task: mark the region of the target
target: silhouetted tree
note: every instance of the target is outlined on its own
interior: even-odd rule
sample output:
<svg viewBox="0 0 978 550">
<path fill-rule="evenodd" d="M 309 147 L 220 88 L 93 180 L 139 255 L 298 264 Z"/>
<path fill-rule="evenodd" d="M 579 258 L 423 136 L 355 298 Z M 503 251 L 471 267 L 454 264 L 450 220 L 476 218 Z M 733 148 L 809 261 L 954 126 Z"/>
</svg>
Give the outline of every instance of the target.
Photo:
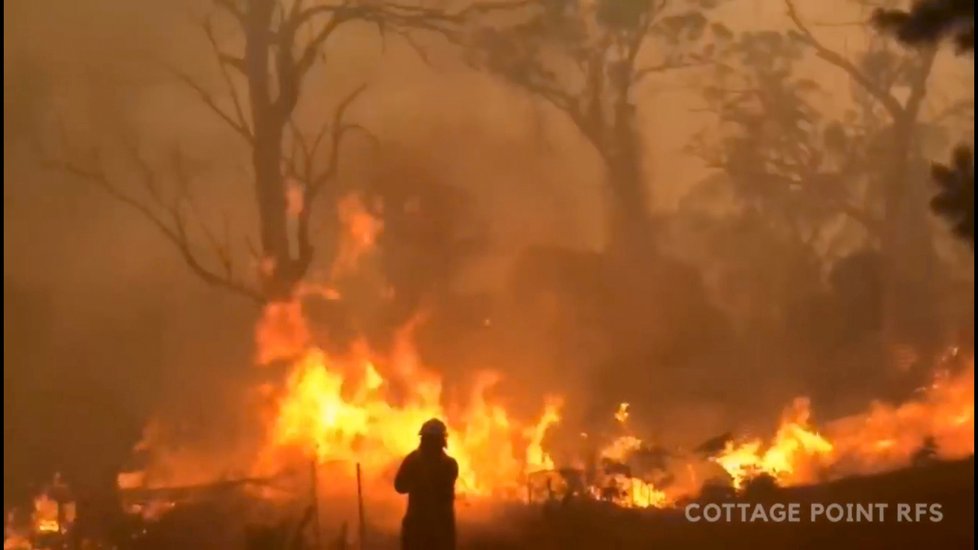
<svg viewBox="0 0 978 550">
<path fill-rule="evenodd" d="M 942 39 L 951 37 L 961 52 L 974 52 L 974 0 L 920 0 L 909 11 L 880 9 L 875 13 L 875 21 L 884 30 L 895 32 L 898 38 L 907 44 L 928 47 Z M 948 219 L 957 235 L 974 245 L 974 196 L 973 151 L 961 145 L 955 152 L 951 163 L 947 165 L 935 163 L 932 170 L 934 177 L 941 189 L 932 202 L 935 211 Z"/>
<path fill-rule="evenodd" d="M 948 165 L 936 164 L 933 169 L 933 175 L 939 187 L 938 193 L 931 201 L 932 208 L 950 223 L 954 233 L 974 246 L 975 234 L 975 200 L 974 159 L 973 152 L 965 146 L 961 146 L 955 151 L 952 164 Z"/>
<path fill-rule="evenodd" d="M 477 43 L 478 63 L 545 101 L 569 118 L 598 154 L 605 165 L 611 200 L 612 244 L 622 244 L 634 238 L 647 243 L 650 218 L 650 189 L 643 175 L 641 132 L 637 125 L 636 93 L 649 76 L 681 68 L 705 65 L 715 47 L 703 39 L 708 36 L 725 37 L 731 33 L 721 24 L 710 24 L 704 14 L 718 4 L 718 0 L 692 0 L 676 2 L 665 0 L 599 0 L 593 3 L 574 0 L 539 0 L 529 3 L 528 13 L 519 24 L 496 28 L 487 28 L 479 33 Z"/>
<path fill-rule="evenodd" d="M 884 283 L 884 301 L 886 330 L 890 341 L 920 343 L 920 336 L 934 328 L 932 289 L 936 259 L 926 213 L 924 187 L 920 184 L 925 168 L 920 149 L 922 109 L 937 51 L 933 47 L 902 54 L 883 45 L 856 62 L 831 49 L 818 39 L 801 17 L 791 0 L 785 0 L 797 35 L 818 57 L 847 75 L 874 109 L 878 109 L 886 121 L 879 145 L 884 153 L 877 177 L 882 193 L 882 211 L 880 242 L 886 276 Z M 904 95 L 901 88 L 909 90 Z"/>
<path fill-rule="evenodd" d="M 901 41 L 913 45 L 929 45 L 946 38 L 952 39 L 961 51 L 974 51 L 974 0 L 917 0 L 910 10 L 880 9 L 874 15 L 875 22 L 883 28 L 894 32 Z"/>
</svg>

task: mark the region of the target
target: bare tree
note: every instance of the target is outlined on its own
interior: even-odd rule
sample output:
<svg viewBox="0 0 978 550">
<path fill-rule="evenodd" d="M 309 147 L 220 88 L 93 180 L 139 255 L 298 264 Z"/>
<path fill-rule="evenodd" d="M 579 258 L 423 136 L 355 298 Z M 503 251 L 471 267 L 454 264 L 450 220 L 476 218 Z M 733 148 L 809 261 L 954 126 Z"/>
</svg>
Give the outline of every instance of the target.
<svg viewBox="0 0 978 550">
<path fill-rule="evenodd" d="M 233 254 L 231 229 L 226 219 L 220 232 L 200 217 L 190 189 L 193 178 L 186 155 L 176 148 L 165 167 L 155 166 L 129 141 L 125 150 L 131 169 L 123 178 L 108 171 L 104 152 L 90 151 L 77 156 L 63 152 L 47 163 L 94 184 L 150 221 L 178 250 L 191 271 L 206 282 L 261 302 L 287 299 L 308 270 L 315 252 L 310 233 L 313 204 L 336 179 L 343 143 L 352 132 L 364 129 L 346 119 L 350 107 L 365 89 L 361 86 L 344 95 L 331 117 L 312 131 L 304 131 L 294 118 L 304 87 L 314 66 L 325 62 L 324 46 L 344 25 L 360 23 L 373 26 L 383 35 L 392 34 L 408 38 L 411 31 L 431 31 L 450 37 L 470 13 L 506 8 L 509 3 L 488 3 L 451 13 L 397 3 L 343 1 L 335 3 L 265 0 L 213 0 L 214 13 L 202 25 L 226 89 L 217 95 L 180 69 L 168 67 L 168 71 L 181 82 L 248 147 L 258 216 L 258 244 L 250 247 L 262 267 L 256 278 L 240 271 Z M 215 33 L 216 24 L 229 22 L 241 38 L 239 50 L 226 49 Z M 289 184 L 299 188 L 299 207 L 290 221 Z"/>
</svg>

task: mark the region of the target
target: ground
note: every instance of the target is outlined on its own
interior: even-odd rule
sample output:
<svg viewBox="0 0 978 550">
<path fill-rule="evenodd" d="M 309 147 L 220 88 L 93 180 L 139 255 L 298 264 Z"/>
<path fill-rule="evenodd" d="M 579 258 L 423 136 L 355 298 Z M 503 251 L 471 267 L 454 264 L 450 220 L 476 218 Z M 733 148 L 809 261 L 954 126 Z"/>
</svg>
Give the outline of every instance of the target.
<svg viewBox="0 0 978 550">
<path fill-rule="evenodd" d="M 474 550 L 505 549 L 652 549 L 834 549 L 883 550 L 925 548 L 934 550 L 974 548 L 974 458 L 965 461 L 938 464 L 869 477 L 849 479 L 811 487 L 775 490 L 754 498 L 767 502 L 800 502 L 806 511 L 811 503 L 890 503 L 890 510 L 895 509 L 897 503 L 938 503 L 942 505 L 943 517 L 940 522 L 898 523 L 892 512 L 883 523 L 831 523 L 827 521 L 773 524 L 689 523 L 681 512 L 624 510 L 597 506 L 557 509 L 544 513 L 513 513 L 511 521 L 495 527 L 495 534 L 484 530 L 466 541 L 465 548 Z"/>
<path fill-rule="evenodd" d="M 883 523 L 832 523 L 828 521 L 789 523 L 689 523 L 681 510 L 630 510 L 594 502 L 581 502 L 571 505 L 533 506 L 516 505 L 500 511 L 495 521 L 476 524 L 460 522 L 460 550 L 561 550 L 584 549 L 604 550 L 657 549 L 765 549 L 897 550 L 923 548 L 934 550 L 974 548 L 974 458 L 961 461 L 936 463 L 879 475 L 847 479 L 815 486 L 784 489 L 762 486 L 747 497 L 752 502 L 801 504 L 805 517 L 811 503 L 889 503 L 891 512 Z M 238 520 L 246 514 L 241 508 L 222 506 L 178 509 L 172 516 L 153 526 L 131 548 L 150 549 L 193 548 L 247 548 L 251 550 L 284 550 L 280 543 L 265 541 L 244 545 Z M 940 503 L 943 517 L 940 522 L 923 521 L 919 523 L 897 522 L 893 511 L 898 503 Z M 396 533 L 382 533 L 372 529 L 366 550 L 394 550 L 398 547 Z M 326 540 L 321 549 L 342 548 Z M 229 531 L 238 531 L 239 536 L 229 536 Z"/>
</svg>

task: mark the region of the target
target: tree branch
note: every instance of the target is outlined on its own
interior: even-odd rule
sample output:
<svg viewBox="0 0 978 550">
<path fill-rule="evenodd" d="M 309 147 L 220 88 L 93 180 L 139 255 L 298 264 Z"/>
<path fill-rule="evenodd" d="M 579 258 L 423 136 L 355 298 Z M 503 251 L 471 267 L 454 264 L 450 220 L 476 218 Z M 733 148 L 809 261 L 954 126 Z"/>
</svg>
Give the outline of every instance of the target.
<svg viewBox="0 0 978 550">
<path fill-rule="evenodd" d="M 866 75 L 861 71 L 850 61 L 840 54 L 830 49 L 818 40 L 801 18 L 798 13 L 793 0 L 785 0 L 789 17 L 797 29 L 801 33 L 805 40 L 815 51 L 818 57 L 842 70 L 882 104 L 894 120 L 898 120 L 902 115 L 903 109 L 898 100 L 885 90 L 881 89 Z"/>
<path fill-rule="evenodd" d="M 218 65 L 229 94 L 231 98 L 238 127 L 244 130 L 247 135 L 249 140 L 253 139 L 253 132 L 250 127 L 245 116 L 240 97 L 236 88 L 227 69 L 229 65 L 243 72 L 243 60 L 237 63 L 235 62 L 233 57 L 222 52 L 218 44 L 209 20 L 204 25 L 205 32 L 213 52 L 217 59 Z"/>
<path fill-rule="evenodd" d="M 297 237 L 299 249 L 298 264 L 307 266 L 312 258 L 313 249 L 309 237 L 309 227 L 313 204 L 322 188 L 338 174 L 340 151 L 345 135 L 354 130 L 366 131 L 362 126 L 344 122 L 348 109 L 366 89 L 366 83 L 355 89 L 338 104 L 331 122 L 322 126 L 308 149 L 309 153 L 305 165 L 305 174 L 300 175 L 304 183 L 303 206 L 298 215 L 297 226 Z M 326 168 L 320 173 L 315 173 L 314 160 L 328 128 L 331 129 L 330 151 Z"/>
<path fill-rule="evenodd" d="M 167 204 L 163 199 L 154 173 L 140 156 L 136 155 L 131 159 L 136 165 L 141 176 L 141 184 L 146 188 L 157 205 L 154 207 L 124 192 L 115 185 L 96 160 L 97 166 L 87 168 L 77 163 L 62 159 L 58 160 L 48 159 L 43 160 L 44 166 L 63 172 L 92 185 L 113 199 L 134 210 L 147 220 L 170 242 L 174 245 L 192 272 L 207 284 L 226 289 L 260 303 L 265 301 L 261 294 L 236 280 L 227 272 L 223 275 L 214 272 L 204 266 L 201 260 L 195 252 L 186 228 L 186 221 L 180 211 L 178 201 Z M 158 213 L 160 209 L 172 221 L 168 222 Z M 134 149 L 129 147 L 130 154 L 134 154 Z"/>
<path fill-rule="evenodd" d="M 912 121 L 916 119 L 927 91 L 927 81 L 931 73 L 937 54 L 937 48 L 934 46 L 929 46 L 923 54 L 920 67 L 918 67 L 911 84 L 911 93 L 907 100 L 903 111 L 908 119 Z"/>
<path fill-rule="evenodd" d="M 692 62 L 682 62 L 676 63 L 668 62 L 644 67 L 636 71 L 633 76 L 633 82 L 637 84 L 645 77 L 651 74 L 663 73 L 673 70 L 701 67 L 713 64 L 708 61 L 694 61 Z"/>
<path fill-rule="evenodd" d="M 205 90 L 200 84 L 196 82 L 188 75 L 182 71 L 162 62 L 164 68 L 192 90 L 213 113 L 214 113 L 250 144 L 254 143 L 254 137 L 249 128 L 241 122 L 237 120 L 218 105 L 210 93 Z"/>
</svg>

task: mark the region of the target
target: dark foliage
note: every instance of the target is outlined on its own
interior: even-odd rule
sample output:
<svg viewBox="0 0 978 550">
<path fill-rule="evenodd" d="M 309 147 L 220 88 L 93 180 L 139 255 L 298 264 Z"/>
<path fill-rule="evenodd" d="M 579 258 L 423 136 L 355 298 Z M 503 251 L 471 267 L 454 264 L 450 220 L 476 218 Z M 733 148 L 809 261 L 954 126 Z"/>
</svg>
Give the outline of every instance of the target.
<svg viewBox="0 0 978 550">
<path fill-rule="evenodd" d="M 974 51 L 974 0 L 920 0 L 909 11 L 897 10 L 879 10 L 875 15 L 875 20 L 879 26 L 895 33 L 900 40 L 908 44 L 931 44 L 946 38 L 953 40 L 961 51 Z"/>
<path fill-rule="evenodd" d="M 920 0 L 909 11 L 895 10 L 879 10 L 875 15 L 875 21 L 882 28 L 894 32 L 900 40 L 910 45 L 931 44 L 946 38 L 953 39 L 960 52 L 974 52 L 974 0 Z M 973 152 L 961 145 L 955 152 L 950 165 L 934 164 L 933 176 L 941 189 L 931 202 L 934 210 L 948 220 L 955 234 L 974 245 L 974 195 Z"/>
<path fill-rule="evenodd" d="M 975 238 L 975 202 L 974 161 L 973 152 L 965 146 L 961 146 L 955 152 L 950 165 L 935 164 L 932 171 L 934 179 L 939 187 L 938 193 L 932 200 L 932 208 L 949 222 L 954 233 L 961 238 L 967 240 L 973 247 Z"/>
</svg>

